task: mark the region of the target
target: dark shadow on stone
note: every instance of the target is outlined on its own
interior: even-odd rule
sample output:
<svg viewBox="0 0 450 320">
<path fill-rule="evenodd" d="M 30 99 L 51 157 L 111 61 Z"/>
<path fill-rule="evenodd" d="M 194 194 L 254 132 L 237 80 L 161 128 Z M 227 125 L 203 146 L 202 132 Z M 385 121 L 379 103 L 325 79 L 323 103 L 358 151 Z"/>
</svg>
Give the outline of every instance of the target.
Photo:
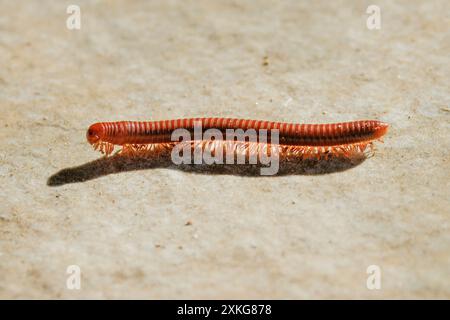
<svg viewBox="0 0 450 320">
<path fill-rule="evenodd" d="M 209 165 L 204 164 L 198 165 L 174 165 L 169 155 L 152 158 L 133 158 L 116 155 L 111 157 L 103 157 L 76 167 L 66 168 L 59 171 L 48 178 L 47 183 L 48 186 L 60 186 L 65 184 L 82 182 L 94 179 L 111 174 L 129 171 L 163 168 L 185 171 L 190 173 L 201 174 L 234 175 L 252 177 L 273 177 L 287 175 L 321 175 L 344 171 L 352 168 L 362 163 L 367 158 L 361 155 L 353 158 L 335 157 L 330 159 L 286 160 L 280 160 L 278 174 L 266 176 L 262 175 L 260 170 L 264 165 L 237 164 Z"/>
</svg>

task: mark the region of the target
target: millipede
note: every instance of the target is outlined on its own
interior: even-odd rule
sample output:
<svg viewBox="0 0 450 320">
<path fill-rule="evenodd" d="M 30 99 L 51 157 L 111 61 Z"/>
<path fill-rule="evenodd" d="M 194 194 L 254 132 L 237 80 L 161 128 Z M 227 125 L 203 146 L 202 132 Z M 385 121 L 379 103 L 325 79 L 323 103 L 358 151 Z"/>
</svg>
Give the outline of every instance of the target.
<svg viewBox="0 0 450 320">
<path fill-rule="evenodd" d="M 373 141 L 378 140 L 382 141 L 382 137 L 386 134 L 389 126 L 385 123 L 377 120 L 362 120 L 346 122 L 319 124 L 300 124 L 259 120 L 228 118 L 188 118 L 182 119 L 151 121 L 135 121 L 101 122 L 92 124 L 87 131 L 86 135 L 88 141 L 94 148 L 107 156 L 113 153 L 115 145 L 123 147 L 117 152 L 123 155 L 128 156 L 147 154 L 153 155 L 165 150 L 170 150 L 177 144 L 182 142 L 172 140 L 172 135 L 176 129 L 184 129 L 191 134 L 188 142 L 195 148 L 209 148 L 211 153 L 220 148 L 229 148 L 234 153 L 244 153 L 248 156 L 262 149 L 266 150 L 268 146 L 277 148 L 281 157 L 312 158 L 327 158 L 333 156 L 350 157 L 357 153 L 363 153 L 368 149 L 372 150 Z M 203 133 L 209 129 L 216 129 L 224 133 L 228 130 L 255 130 L 257 141 L 246 141 L 230 140 L 212 141 L 204 138 L 196 139 L 195 134 L 196 127 L 200 127 Z M 264 142 L 260 142 L 260 133 L 265 130 L 270 133 L 277 132 L 278 136 L 276 143 L 270 139 Z"/>
</svg>

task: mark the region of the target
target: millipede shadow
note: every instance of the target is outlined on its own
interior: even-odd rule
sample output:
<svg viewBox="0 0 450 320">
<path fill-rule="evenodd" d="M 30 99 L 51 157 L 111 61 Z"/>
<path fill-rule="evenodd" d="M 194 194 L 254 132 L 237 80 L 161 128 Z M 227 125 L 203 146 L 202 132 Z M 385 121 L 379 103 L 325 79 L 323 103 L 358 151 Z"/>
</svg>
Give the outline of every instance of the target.
<svg viewBox="0 0 450 320">
<path fill-rule="evenodd" d="M 286 160 L 280 159 L 279 164 L 279 169 L 276 175 L 262 175 L 260 170 L 265 165 L 237 164 L 218 164 L 210 165 L 202 164 L 198 165 L 190 164 L 174 165 L 169 155 L 152 158 L 132 158 L 119 155 L 109 157 L 103 157 L 93 161 L 78 166 L 63 169 L 50 176 L 47 181 L 47 186 L 59 186 L 70 183 L 82 182 L 94 179 L 111 174 L 123 172 L 150 169 L 164 168 L 200 174 L 213 174 L 232 175 L 254 177 L 270 177 L 288 175 L 321 175 L 344 171 L 354 167 L 365 161 L 366 157 L 360 156 L 350 158 L 336 157 L 327 160 L 323 159 Z"/>
</svg>

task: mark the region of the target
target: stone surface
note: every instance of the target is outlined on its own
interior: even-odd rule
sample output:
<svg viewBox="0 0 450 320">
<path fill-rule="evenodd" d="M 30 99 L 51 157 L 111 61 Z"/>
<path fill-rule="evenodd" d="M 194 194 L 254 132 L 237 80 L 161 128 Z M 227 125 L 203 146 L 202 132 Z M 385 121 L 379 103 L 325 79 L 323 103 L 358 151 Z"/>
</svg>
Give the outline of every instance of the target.
<svg viewBox="0 0 450 320">
<path fill-rule="evenodd" d="M 450 298 L 449 166 L 450 134 L 450 26 L 448 1 L 307 1 L 48 1 L 0 1 L 0 138 L 3 144 L 0 153 L 0 298 Z M 372 158 L 341 172 L 294 171 L 275 177 L 250 176 L 231 168 L 219 174 L 213 170 L 190 170 L 168 166 L 118 167 L 108 161 L 92 162 L 100 156 L 85 141 L 85 130 L 93 121 L 166 119 L 198 116 L 225 116 L 299 122 L 329 122 L 373 118 L 391 123 L 391 130 Z M 81 30 L 66 29 L 67 6 L 75 2 L 81 7 Z M 366 29 L 366 8 L 372 3 L 381 7 L 381 30 Z M 68 265 L 79 265 L 82 273 L 81 290 L 68 290 L 66 284 Z M 379 265 L 382 275 L 381 290 L 367 290 L 367 266 Z"/>
</svg>

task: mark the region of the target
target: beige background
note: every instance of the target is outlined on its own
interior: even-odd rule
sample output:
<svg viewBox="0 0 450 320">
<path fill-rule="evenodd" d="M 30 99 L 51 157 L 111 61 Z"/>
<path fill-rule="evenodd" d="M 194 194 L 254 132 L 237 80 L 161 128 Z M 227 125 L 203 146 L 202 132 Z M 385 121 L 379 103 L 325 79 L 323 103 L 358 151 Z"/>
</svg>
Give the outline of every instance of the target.
<svg viewBox="0 0 450 320">
<path fill-rule="evenodd" d="M 450 40 L 449 1 L 76 1 L 5 1 L 0 1 L 0 175 L 0 298 L 450 298 L 449 158 L 450 134 Z M 142 170 L 106 161 L 88 163 L 100 157 L 85 141 L 85 129 L 95 121 L 167 119 L 198 116 L 226 116 L 298 122 L 329 122 L 373 118 L 391 123 L 391 130 L 373 157 L 344 171 L 294 168 L 277 177 L 248 176 L 244 170 L 229 168 L 219 174 L 213 170 L 193 170 L 161 165 L 143 165 Z M 66 27 L 66 6 L 73 3 L 81 6 L 82 30 L 69 31 Z M 366 28 L 366 8 L 370 3 L 381 6 L 382 30 L 371 31 Z M 77 264 L 82 269 L 82 288 L 78 292 L 66 289 L 67 265 Z M 369 291 L 366 287 L 366 268 L 375 263 L 382 271 L 382 290 Z"/>
</svg>

